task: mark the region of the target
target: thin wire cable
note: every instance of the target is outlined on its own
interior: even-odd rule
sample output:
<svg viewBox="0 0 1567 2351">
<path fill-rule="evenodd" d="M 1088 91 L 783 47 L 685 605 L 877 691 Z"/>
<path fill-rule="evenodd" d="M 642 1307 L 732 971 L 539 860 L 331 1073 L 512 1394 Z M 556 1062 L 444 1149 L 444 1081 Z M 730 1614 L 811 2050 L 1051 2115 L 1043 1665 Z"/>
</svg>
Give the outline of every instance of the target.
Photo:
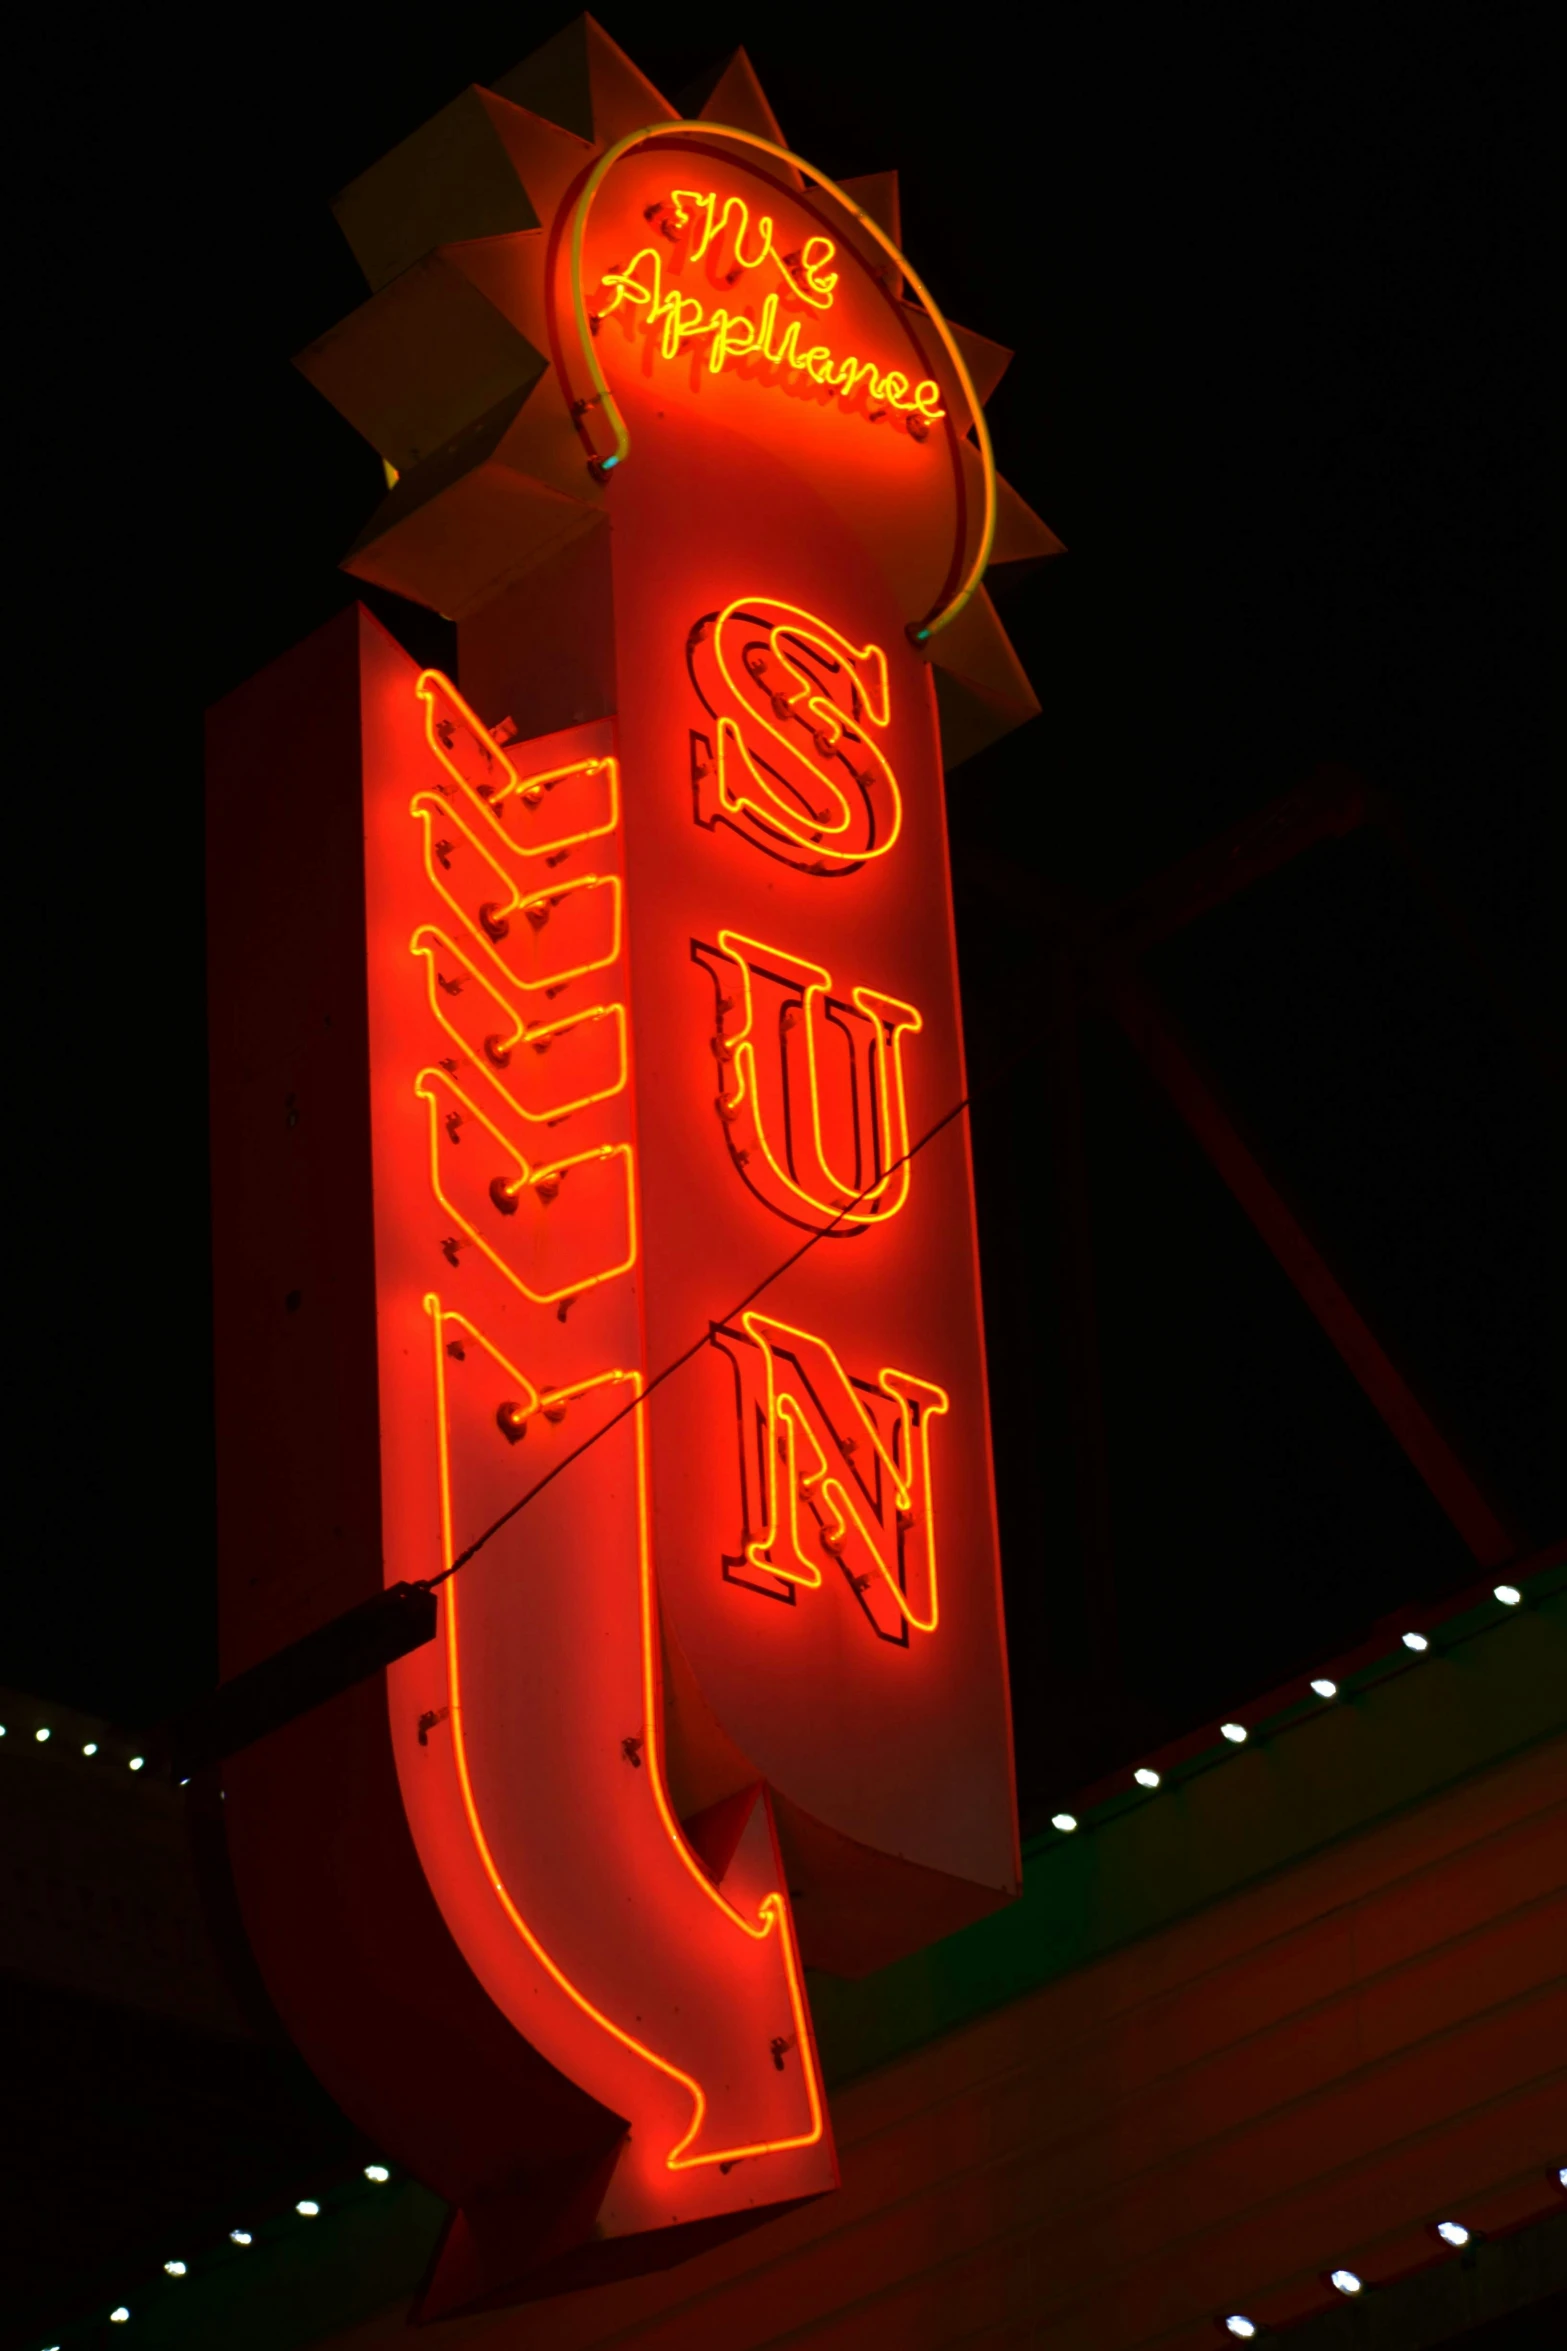
<svg viewBox="0 0 1567 2351">
<path fill-rule="evenodd" d="M 434 1590 L 464 1567 L 541 1492 L 621 1421 L 642 1407 L 659 1387 L 711 1342 L 712 1322 L 705 1332 L 661 1369 L 629 1402 L 614 1413 L 494 1521 L 438 1575 L 421 1581 L 422 1588 Z M 827 1224 L 811 1235 L 719 1320 L 733 1321 L 870 1196 L 884 1185 L 887 1178 L 912 1159 L 971 1106 L 975 1096 L 972 1092 L 947 1111 L 928 1131 L 869 1186 L 844 1205 Z M 1010 1071 L 1006 1068 L 991 1078 L 981 1092 L 987 1091 Z"/>
</svg>

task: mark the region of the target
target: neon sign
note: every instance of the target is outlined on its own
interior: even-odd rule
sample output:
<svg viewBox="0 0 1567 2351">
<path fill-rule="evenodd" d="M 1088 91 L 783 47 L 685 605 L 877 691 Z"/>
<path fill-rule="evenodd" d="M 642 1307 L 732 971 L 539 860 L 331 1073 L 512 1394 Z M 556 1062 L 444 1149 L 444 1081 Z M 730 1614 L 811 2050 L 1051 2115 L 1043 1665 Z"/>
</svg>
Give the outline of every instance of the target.
<svg viewBox="0 0 1567 2351">
<path fill-rule="evenodd" d="M 880 743 L 889 721 L 886 654 L 876 643 L 857 648 L 833 626 L 797 606 L 764 596 L 746 596 L 697 621 L 687 637 L 687 658 L 693 682 L 714 724 L 714 739 L 693 731 L 693 773 L 705 822 L 731 822 L 763 845 L 812 871 L 849 870 L 893 848 L 901 825 L 901 795 Z"/>
<path fill-rule="evenodd" d="M 846 998 L 831 996 L 832 976 L 826 969 L 723 929 L 716 950 L 693 941 L 692 959 L 710 969 L 717 993 L 713 1047 L 719 1070 L 717 1110 L 733 1162 L 747 1185 L 779 1214 L 816 1230 L 852 1233 L 897 1214 L 907 1199 L 911 1179 L 903 1043 L 924 1025 L 915 1007 L 857 984 Z M 836 1120 L 838 1146 L 849 1151 L 836 1170 L 830 1162 L 827 1061 L 834 1034 L 849 1047 L 847 1109 Z"/>
<path fill-rule="evenodd" d="M 453 785 L 461 786 L 460 804 L 505 828 L 507 817 L 521 815 L 522 824 L 491 836 L 525 858 L 542 858 L 552 868 L 564 862 L 572 849 L 615 832 L 619 819 L 619 767 L 615 757 L 590 758 L 523 779 L 503 748 L 495 741 L 450 680 L 434 669 L 423 671 L 415 688 L 425 711 L 426 742 Z M 450 785 L 437 785 L 450 798 Z"/>
<path fill-rule="evenodd" d="M 760 312 L 709 307 L 676 284 L 664 287 L 664 256 L 656 245 L 645 245 L 624 268 L 605 272 L 600 281 L 611 297 L 592 317 L 595 333 L 624 305 L 639 311 L 667 361 L 677 359 L 686 343 L 704 343 L 707 368 L 718 376 L 731 359 L 752 355 L 780 370 L 800 372 L 848 401 L 863 387 L 881 409 L 914 416 L 925 426 L 944 417 L 939 383 L 929 377 L 912 384 L 907 374 L 851 355 L 838 360 L 826 346 L 815 342 L 801 349 L 802 322 L 795 318 L 779 329 L 780 303 L 795 298 L 820 311 L 831 307 L 838 275 L 827 270 L 837 248 L 826 236 L 810 237 L 788 260 L 777 252 L 772 218 L 764 214 L 757 224 L 758 254 L 745 257 L 748 208 L 742 197 L 676 190 L 670 200 L 667 218 L 680 231 L 690 223 L 692 208 L 704 216 L 688 257 L 696 265 L 729 233 L 734 262 L 725 283 L 770 264 L 785 280 L 785 291 L 771 290 L 762 299 Z"/>
<path fill-rule="evenodd" d="M 1006 701 L 983 575 L 999 508 L 980 402 L 961 346 L 880 222 L 753 122 L 668 121 L 606 35 L 584 23 L 593 141 L 534 112 L 531 81 L 481 94 L 343 203 L 379 291 L 313 368 L 367 419 L 388 396 L 386 321 L 396 305 L 448 304 L 418 335 L 399 317 L 397 481 L 354 564 L 458 617 L 459 686 L 357 617 L 246 690 L 219 767 L 238 778 L 215 823 L 214 1006 L 264 1072 L 296 1057 L 296 1125 L 243 1127 L 220 1185 L 220 1314 L 246 1332 L 223 1449 L 233 1663 L 278 1645 L 291 1627 L 271 1561 L 308 1560 L 297 1606 L 348 1605 L 364 1575 L 439 1582 L 440 1637 L 300 1737 L 240 1764 L 227 1791 L 237 1870 L 277 2004 L 340 2101 L 455 2208 L 418 2313 L 434 2319 L 661 2264 L 835 2186 L 831 2125 L 806 1995 L 807 1967 L 864 1974 L 1011 1897 L 1018 1861 L 965 1095 L 932 649 L 987 711 Z M 451 187 L 488 188 L 501 150 L 538 225 L 478 234 Z M 321 1782 L 356 1789 L 354 1852 L 331 1841 Z M 885 410 L 909 434 L 844 435 L 848 402 Z M 296 1467 L 261 1451 L 297 1398 Z M 453 433 L 453 381 L 472 365 L 478 405 Z M 454 163 L 471 123 L 500 146 Z"/>
<path fill-rule="evenodd" d="M 874 1382 L 852 1382 L 828 1342 L 751 1310 L 741 1317 L 741 1332 L 714 1331 L 714 1343 L 736 1363 L 745 1544 L 739 1559 L 724 1564 L 755 1589 L 775 1593 L 778 1584 L 821 1588 L 825 1560 L 837 1566 L 880 1637 L 906 1642 L 909 1630 L 934 1634 L 939 1620 L 930 1463 L 931 1422 L 950 1410 L 950 1399 L 940 1387 L 889 1367 Z"/>
<path fill-rule="evenodd" d="M 770 261 L 786 285 L 814 308 L 830 309 L 839 274 L 828 269 L 837 249 L 831 239 L 819 235 L 806 238 L 796 253 L 785 255 L 778 250 L 772 215 L 760 215 L 755 228 L 759 251 L 748 260 L 743 247 L 751 228 L 749 207 L 744 197 L 675 189 L 669 203 L 677 229 L 686 228 L 692 208 L 703 215 L 702 224 L 692 243 L 690 259 L 697 264 L 728 235 L 732 240 L 734 267 L 726 276 L 729 283 L 741 272 L 762 268 Z M 665 208 L 653 207 L 653 218 Z"/>
<path fill-rule="evenodd" d="M 531 1165 L 495 1122 L 443 1068 L 419 1071 L 414 1092 L 429 1108 L 431 1192 L 446 1217 L 532 1303 L 548 1304 L 571 1297 L 628 1270 L 636 1258 L 635 1206 L 629 1145 L 605 1142 L 591 1152 Z M 460 1241 L 442 1242 L 443 1253 L 455 1264 Z"/>
<path fill-rule="evenodd" d="M 625 1006 L 603 1005 L 529 1026 L 525 1013 L 506 997 L 472 957 L 436 925 L 426 924 L 414 934 L 409 947 L 425 961 L 430 1010 L 460 1054 L 487 1077 L 513 1114 L 528 1124 L 550 1126 L 623 1090 L 627 1077 Z"/>
<path fill-rule="evenodd" d="M 805 159 L 751 129 L 731 123 L 720 127 L 721 138 L 802 176 L 828 194 L 883 253 L 889 263 L 912 286 L 938 336 L 974 433 L 981 462 L 982 506 L 978 540 L 958 582 L 923 619 L 909 624 L 917 642 L 926 642 L 953 623 L 978 590 L 994 544 L 997 515 L 995 468 L 982 406 L 959 344 L 916 273 L 880 224 Z M 649 142 L 688 135 L 689 125 L 655 121 L 625 134 L 604 150 L 583 184 L 571 213 L 569 255 L 571 300 L 583 360 L 593 388 L 575 407 L 579 419 L 600 408 L 612 429 L 614 448 L 595 452 L 591 463 L 601 477 L 625 462 L 631 449 L 624 417 L 594 351 L 594 330 L 585 288 L 585 242 L 595 200 L 614 168 L 628 155 Z"/>
<path fill-rule="evenodd" d="M 636 1848 L 635 1876 L 651 1891 L 663 1883 L 680 1909 L 698 1905 L 710 1930 L 716 1923 L 723 1965 L 703 1987 L 700 1964 L 685 1970 L 690 1996 L 732 2011 L 735 1976 L 754 1977 L 789 2031 L 769 2037 L 797 2055 L 789 2073 L 788 2119 L 776 2136 L 749 2136 L 743 2078 L 761 2069 L 742 2065 L 740 2098 L 731 2077 L 720 2105 L 698 2075 L 629 2027 L 650 2003 L 636 2004 L 635 1973 L 649 1970 L 645 1937 L 656 1937 L 663 1922 L 656 1893 L 643 1915 L 615 2015 L 556 1957 L 506 1877 L 485 1826 L 483 1803 L 465 1735 L 463 1597 L 454 1591 L 446 1604 L 446 1666 L 454 1767 L 474 1853 L 507 1923 L 532 1961 L 592 2027 L 643 2068 L 676 2087 L 688 2104 L 673 2135 L 666 2121 L 652 2159 L 670 2173 L 773 2155 L 818 2144 L 824 2129 L 823 2104 L 792 1928 L 782 1892 L 766 1892 L 753 1912 L 728 1897 L 697 1858 L 670 1805 L 661 1750 L 655 1598 L 646 1528 L 645 1422 L 638 1418 L 629 1439 L 635 1450 L 637 1541 L 623 1564 L 630 1590 L 593 1594 L 592 1611 L 626 1609 L 640 1686 L 633 1771 L 614 1774 L 635 1798 L 630 1837 Z M 452 1426 L 461 1409 L 452 1389 L 493 1375 L 478 1397 L 481 1424 L 497 1388 L 511 1443 L 534 1426 L 545 1440 L 572 1410 L 590 1409 L 639 1381 L 636 1371 L 611 1370 L 544 1394 L 463 1315 L 446 1309 L 433 1293 L 424 1302 L 433 1330 L 445 1546 L 455 1550 Z"/>
</svg>

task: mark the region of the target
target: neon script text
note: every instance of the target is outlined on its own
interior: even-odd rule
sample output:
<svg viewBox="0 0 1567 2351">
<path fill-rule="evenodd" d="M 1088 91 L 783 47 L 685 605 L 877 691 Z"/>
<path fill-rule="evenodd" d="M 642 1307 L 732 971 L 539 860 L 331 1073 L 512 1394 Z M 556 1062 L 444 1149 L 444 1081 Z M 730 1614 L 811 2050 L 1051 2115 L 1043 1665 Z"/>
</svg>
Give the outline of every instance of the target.
<svg viewBox="0 0 1567 2351">
<path fill-rule="evenodd" d="M 662 254 L 648 244 L 624 268 L 605 273 L 600 282 L 611 295 L 594 324 L 600 324 L 623 305 L 643 309 L 647 327 L 658 332 L 664 358 L 677 358 L 683 344 L 708 338 L 707 361 L 711 374 L 720 374 L 732 357 L 756 356 L 776 367 L 803 374 L 849 400 L 863 384 L 874 402 L 934 423 L 944 416 L 939 385 L 929 378 L 915 383 L 900 370 L 885 370 L 852 354 L 840 360 L 821 342 L 801 348 L 798 318 L 779 331 L 780 292 L 766 294 L 759 315 L 717 307 L 710 310 L 695 296 L 664 284 Z M 831 307 L 838 276 L 827 268 L 837 249 L 828 237 L 812 236 L 794 255 L 779 255 L 771 216 L 759 217 L 754 254 L 746 254 L 749 212 L 740 198 L 677 190 L 668 215 L 678 231 L 690 226 L 693 206 L 703 216 L 690 244 L 689 260 L 699 263 L 727 232 L 733 234 L 731 282 L 771 262 L 784 277 L 791 292 L 820 311 Z"/>
<path fill-rule="evenodd" d="M 832 240 L 821 235 L 807 239 L 796 254 L 785 255 L 778 252 L 771 215 L 760 215 L 755 232 L 760 249 L 754 259 L 745 259 L 744 244 L 750 225 L 749 208 L 741 197 L 732 195 L 720 203 L 716 194 L 677 189 L 672 192 L 670 207 L 677 229 L 688 226 L 692 206 L 705 216 L 692 245 L 690 259 L 699 264 L 732 226 L 736 276 L 772 261 L 786 281 L 814 308 L 830 309 L 839 276 L 827 269 L 837 250 Z"/>
</svg>

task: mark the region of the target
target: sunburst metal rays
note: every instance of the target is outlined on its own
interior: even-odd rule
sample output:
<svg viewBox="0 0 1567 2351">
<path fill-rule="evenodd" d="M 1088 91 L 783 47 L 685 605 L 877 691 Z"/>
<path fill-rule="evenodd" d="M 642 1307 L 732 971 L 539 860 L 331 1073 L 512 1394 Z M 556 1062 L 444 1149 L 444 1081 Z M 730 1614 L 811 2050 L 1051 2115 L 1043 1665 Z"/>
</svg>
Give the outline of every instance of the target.
<svg viewBox="0 0 1567 2351">
<path fill-rule="evenodd" d="M 553 354 L 546 273 L 560 209 L 607 146 L 646 125 L 680 118 L 591 16 L 582 16 L 491 88 L 470 87 L 339 194 L 333 210 L 372 288 L 369 300 L 296 359 L 301 370 L 375 448 L 398 478 L 344 560 L 348 571 L 457 619 L 468 619 L 602 522 L 613 498 L 589 467 Z M 949 767 L 1034 715 L 1039 707 L 988 597 L 979 594 L 930 646 Z M 696 119 L 787 142 L 743 49 L 717 72 Z M 1034 562 L 1061 551 L 1059 539 L 1003 481 L 991 564 Z M 983 336 L 954 327 L 978 400 L 987 401 L 1012 354 Z M 897 175 L 884 171 L 842 184 L 896 244 L 898 237 Z M 961 425 L 963 400 L 923 311 L 904 305 Z M 886 254 L 850 221 L 842 233 L 886 279 Z M 978 477 L 978 450 L 964 441 L 971 477 Z"/>
</svg>

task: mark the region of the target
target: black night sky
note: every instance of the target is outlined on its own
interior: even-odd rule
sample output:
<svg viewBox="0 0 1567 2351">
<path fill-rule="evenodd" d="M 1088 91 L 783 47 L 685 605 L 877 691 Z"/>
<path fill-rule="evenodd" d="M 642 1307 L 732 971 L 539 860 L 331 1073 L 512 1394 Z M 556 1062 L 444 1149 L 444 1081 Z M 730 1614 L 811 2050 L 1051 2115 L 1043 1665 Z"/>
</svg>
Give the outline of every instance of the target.
<svg viewBox="0 0 1567 2351">
<path fill-rule="evenodd" d="M 673 98 L 743 41 L 792 142 L 835 176 L 898 166 L 906 246 L 952 316 L 1017 350 L 990 412 L 1000 465 L 1071 552 L 1006 589 L 1003 610 L 1044 704 L 1044 717 L 954 775 L 950 795 L 975 1082 L 1041 1021 L 1052 906 L 1108 903 L 1335 760 L 1374 786 L 1386 819 L 1308 853 L 1152 953 L 1144 969 L 1367 1317 L 1529 1548 L 1562 1530 L 1547 1378 L 1548 845 L 1545 686 L 1544 120 L 1530 117 L 1543 10 L 1471 7 L 922 12 L 853 4 L 828 10 L 605 7 L 606 27 Z M 0 1680 L 139 1725 L 202 1693 L 215 1676 L 199 713 L 355 592 L 334 566 L 378 495 L 379 463 L 290 368 L 289 357 L 364 296 L 328 198 L 471 79 L 492 80 L 558 28 L 557 12 L 455 2 L 437 11 L 279 8 L 219 18 L 80 13 L 55 19 L 24 106 L 31 189 L 14 254 L 13 591 L 36 641 L 9 699 L 25 756 L 13 762 L 13 1153 L 23 1172 L 12 1299 L 13 1537 Z M 1081 1033 L 1088 1186 L 1121 1651 L 1089 1665 L 1063 1329 L 1056 1136 L 1037 1076 L 984 1097 L 975 1129 L 1025 1820 L 1098 1769 L 1347 1645 L 1385 1610 L 1459 1587 L 1480 1572 L 1220 1182 L 1114 1030 L 1090 1011 Z M 415 652 L 443 652 L 443 625 L 384 596 L 375 606 Z"/>
</svg>

